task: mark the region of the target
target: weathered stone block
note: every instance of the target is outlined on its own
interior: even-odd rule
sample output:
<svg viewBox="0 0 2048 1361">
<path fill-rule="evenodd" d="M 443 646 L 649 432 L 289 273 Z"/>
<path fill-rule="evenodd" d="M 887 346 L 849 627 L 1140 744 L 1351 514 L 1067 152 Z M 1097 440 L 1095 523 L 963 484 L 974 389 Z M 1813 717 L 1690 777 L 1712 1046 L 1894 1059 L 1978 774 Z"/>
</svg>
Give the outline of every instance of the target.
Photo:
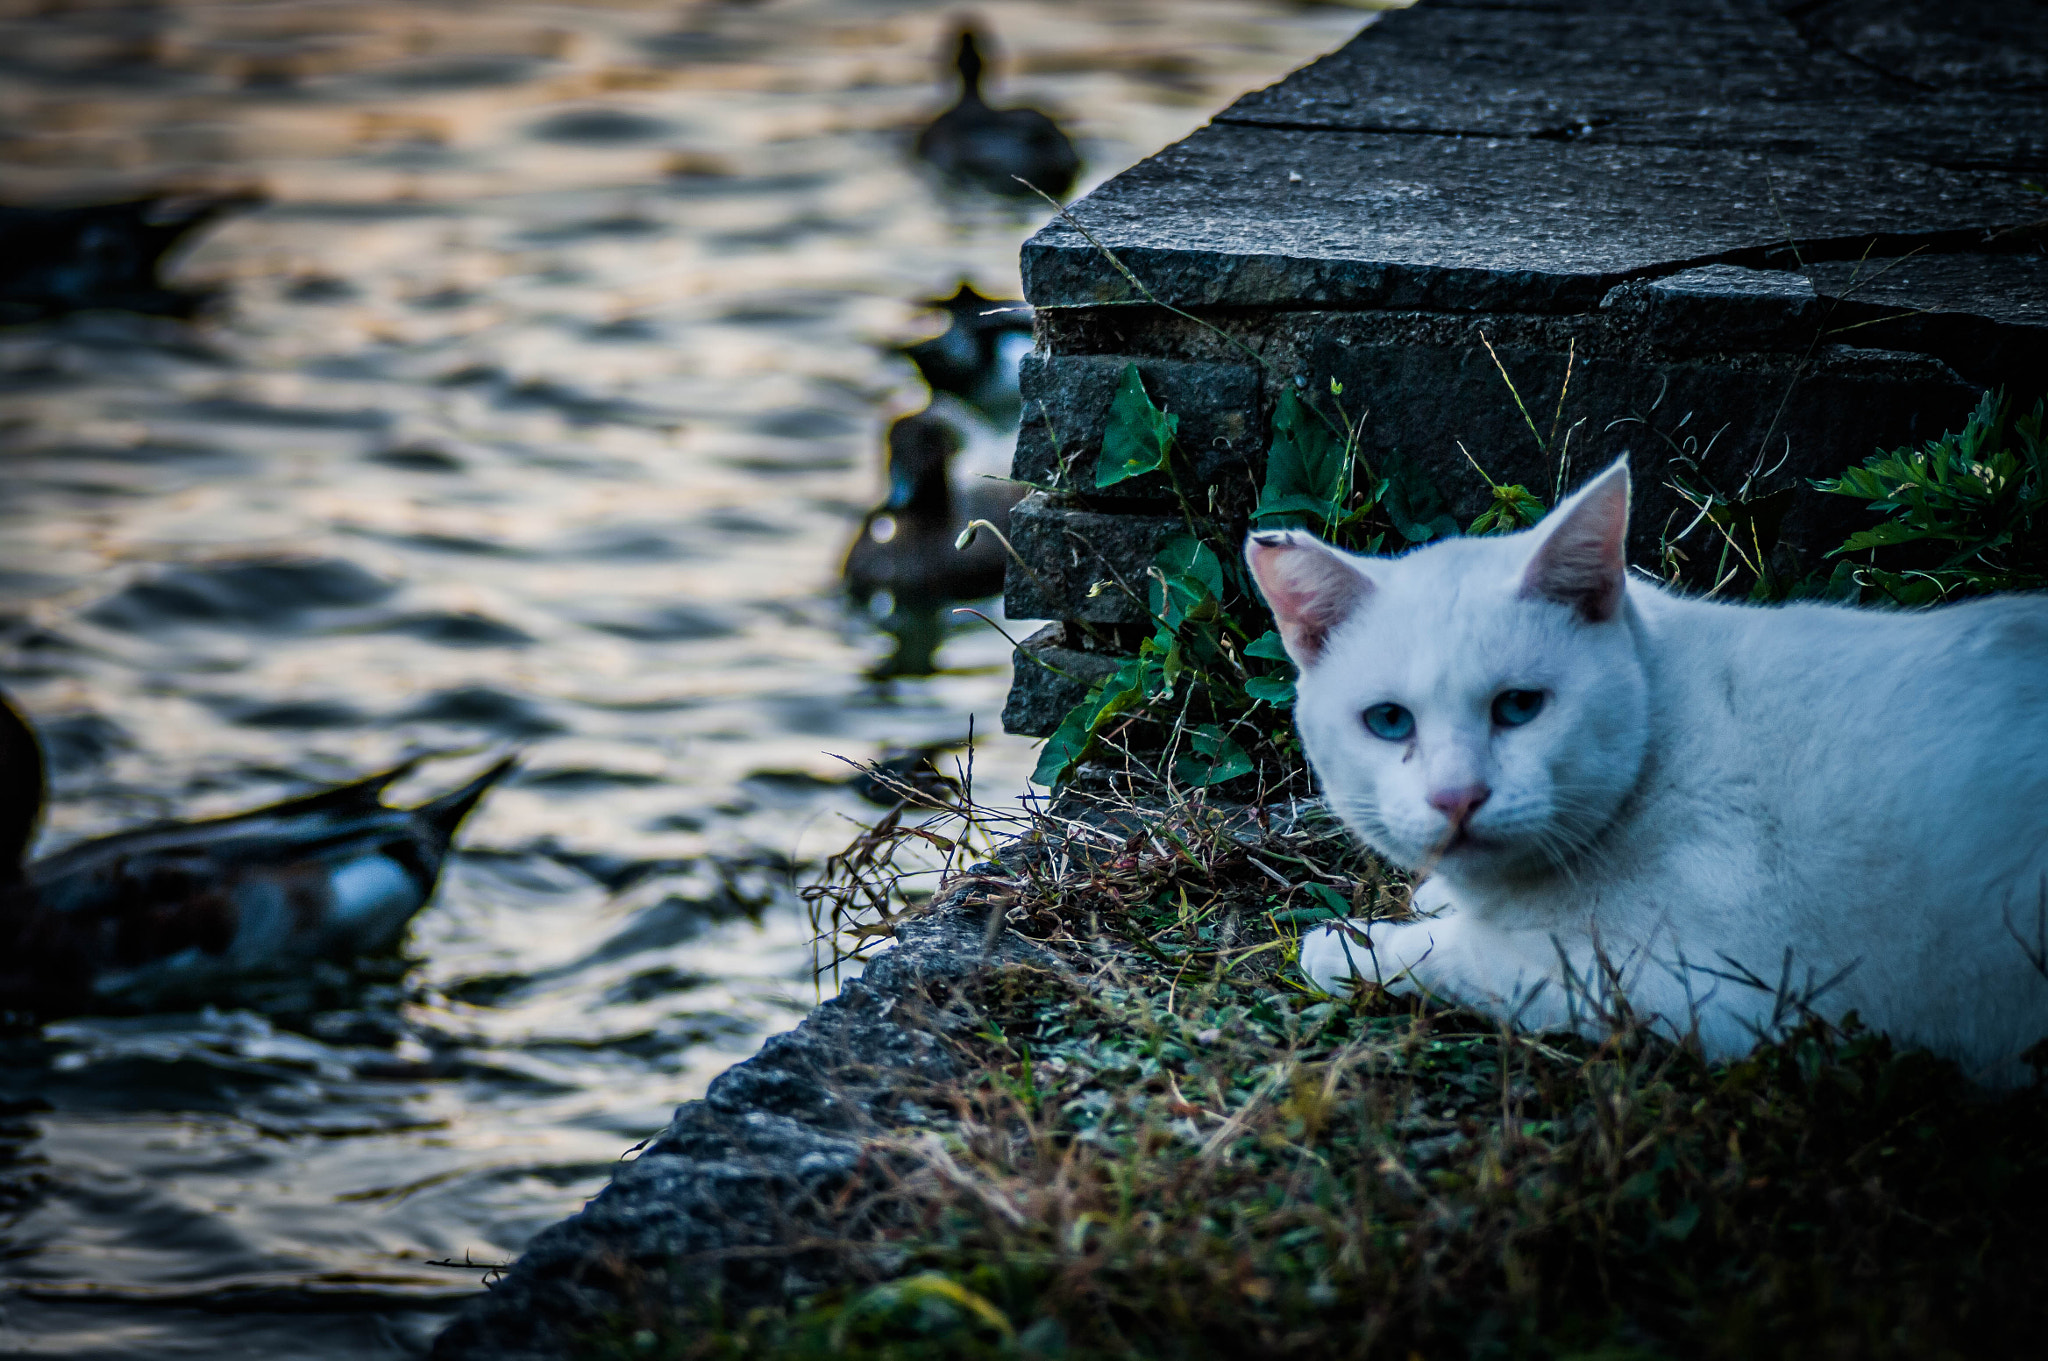
<svg viewBox="0 0 2048 1361">
<path fill-rule="evenodd" d="M 1879 448 L 1925 440 L 1959 424 L 1980 390 L 1928 355 L 1826 346 L 1813 353 L 1731 354 L 1676 362 L 1645 354 L 1594 355 L 1497 342 L 1492 354 L 1473 337 L 1471 345 L 1358 344 L 1340 316 L 1307 347 L 1306 364 L 1318 382 L 1333 375 L 1370 410 L 1362 429 L 1361 452 L 1374 464 L 1398 452 L 1434 480 L 1461 524 L 1485 509 L 1490 496 L 1466 452 L 1497 482 L 1525 484 L 1548 500 L 1560 481 L 1559 453 L 1569 447 L 1568 487 L 1625 453 L 1636 475 L 1630 558 L 1647 566 L 1659 565 L 1665 540 L 1694 525 L 1681 551 L 1718 558 L 1722 544 L 1677 488 L 1753 499 L 1833 475 Z M 1869 518 L 1853 500 L 1809 494 L 1793 498 L 1776 531 L 1784 550 L 1803 571 Z M 1502 379 L 1505 368 L 1553 449 L 1543 453 Z M 1560 413 L 1556 404 L 1569 362 L 1572 379 Z"/>
<path fill-rule="evenodd" d="M 1091 687 L 1115 670 L 1119 657 L 1068 646 L 1066 626 L 1052 623 L 1026 638 L 1013 657 L 1013 681 L 1001 716 L 1005 732 L 1038 736 L 1049 736 L 1068 712 L 1085 697 Z"/>
<path fill-rule="evenodd" d="M 1024 412 L 1013 473 L 1018 480 L 1100 499 L 1167 499 L 1173 493 L 1165 475 L 1153 474 L 1098 489 L 1094 476 L 1109 411 L 1126 366 L 1135 361 L 1153 403 L 1180 418 L 1177 439 L 1199 484 L 1245 468 L 1263 447 L 1258 370 L 1250 364 L 1203 363 L 1120 356 L 1027 356 L 1019 372 Z"/>
<path fill-rule="evenodd" d="M 1806 259 L 1898 253 L 1887 242 L 1965 250 L 1988 229 L 2013 229 L 2038 217 L 2039 207 L 2005 176 L 1941 166 L 1813 159 L 1781 161 L 1743 150 L 1287 130 L 1216 123 L 1111 181 L 1071 210 L 1160 299 L 1178 306 L 1387 308 L 1403 310 L 1557 312 L 1590 310 L 1614 285 L 1693 263 L 1796 264 L 1784 223 L 1792 222 Z M 1026 298 L 1039 308 L 1137 302 L 1136 291 L 1073 226 L 1055 219 L 1022 248 Z"/>
<path fill-rule="evenodd" d="M 1732 265 L 1709 265 L 1667 276 L 1621 285 L 1602 299 L 1602 310 L 1640 310 L 1640 322 L 1659 346 L 1672 351 L 1785 349 L 1789 331 L 1803 327 L 1799 339 L 1809 341 L 1820 300 L 1812 281 L 1800 274 L 1778 270 L 1755 270 Z"/>
<path fill-rule="evenodd" d="M 1105 625 L 1146 621 L 1147 570 L 1165 537 L 1183 527 L 1178 517 L 1103 513 L 1062 504 L 1041 491 L 1028 496 L 1011 512 L 1010 537 L 1019 557 L 1032 565 L 1028 572 L 1012 560 L 1005 576 L 1004 612 L 1010 617 L 1073 620 Z"/>
</svg>

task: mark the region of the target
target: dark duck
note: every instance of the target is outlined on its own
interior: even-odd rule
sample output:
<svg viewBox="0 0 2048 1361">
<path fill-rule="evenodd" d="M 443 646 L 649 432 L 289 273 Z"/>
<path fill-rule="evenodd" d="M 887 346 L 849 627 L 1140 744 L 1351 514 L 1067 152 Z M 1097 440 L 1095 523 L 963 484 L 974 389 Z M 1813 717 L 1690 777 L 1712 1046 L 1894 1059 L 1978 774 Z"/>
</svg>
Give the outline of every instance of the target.
<svg viewBox="0 0 2048 1361">
<path fill-rule="evenodd" d="M 958 397 L 989 417 L 1015 420 L 1020 406 L 1018 379 L 1020 360 L 1033 344 L 1033 310 L 1018 300 L 987 298 L 963 280 L 952 297 L 927 299 L 925 305 L 948 316 L 948 328 L 939 336 L 901 348 L 933 390 Z"/>
<path fill-rule="evenodd" d="M 391 953 L 432 893 L 459 824 L 514 762 L 502 760 L 461 788 L 414 808 L 397 810 L 382 803 L 381 791 L 414 768 L 414 761 L 357 782 L 235 815 L 200 821 L 160 823 L 83 843 L 31 863 L 25 858 L 45 801 L 43 758 L 35 734 L 12 704 L 0 697 L 0 974 L 0 1011 L 48 1016 L 96 1011 L 132 1011 L 229 1001 L 241 983 L 306 975 L 320 964 Z"/>
<path fill-rule="evenodd" d="M 188 238 L 226 214 L 257 203 L 255 195 L 231 195 L 163 195 L 111 203 L 56 206 L 0 204 L 0 322 L 25 322 L 85 309 L 107 309 L 181 317 L 191 317 L 209 298 L 208 293 L 168 287 L 159 276 L 164 259 Z"/>
<path fill-rule="evenodd" d="M 914 151 L 950 182 L 1006 196 L 1034 197 L 1033 189 L 1063 200 L 1072 187 L 1081 164 L 1072 144 L 1052 118 L 1038 110 L 1024 107 L 999 109 L 988 104 L 981 91 L 986 38 L 971 24 L 959 30 L 955 63 L 961 86 L 957 102 L 939 115 L 918 137 Z"/>
<path fill-rule="evenodd" d="M 929 410 L 898 418 L 888 432 L 887 472 L 889 491 L 886 501 L 866 516 L 845 560 L 843 575 L 849 594 L 863 606 L 885 591 L 895 608 L 929 608 L 945 602 L 990 596 L 1001 590 L 1006 551 L 994 535 L 978 532 L 964 550 L 955 544 L 971 521 L 985 520 L 1007 535 L 1009 512 L 1027 489 L 1015 483 L 980 478 L 959 489 L 952 484 L 949 465 L 961 442 L 952 426 Z"/>
</svg>

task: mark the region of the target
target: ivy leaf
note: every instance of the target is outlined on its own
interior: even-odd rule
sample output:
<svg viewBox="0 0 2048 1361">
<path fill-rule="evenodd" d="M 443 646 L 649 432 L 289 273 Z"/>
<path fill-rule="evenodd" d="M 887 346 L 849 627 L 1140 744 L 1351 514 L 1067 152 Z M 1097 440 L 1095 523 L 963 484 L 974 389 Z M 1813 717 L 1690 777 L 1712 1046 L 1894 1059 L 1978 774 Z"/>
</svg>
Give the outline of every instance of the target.
<svg viewBox="0 0 2048 1361">
<path fill-rule="evenodd" d="M 1221 562 L 1213 547 L 1187 533 L 1176 534 L 1167 540 L 1156 554 L 1154 564 L 1159 574 L 1152 577 L 1148 591 L 1149 609 L 1176 630 L 1188 618 L 1209 618 L 1219 613 L 1225 578 Z"/>
<path fill-rule="evenodd" d="M 1247 696 L 1256 701 L 1263 701 L 1278 709 L 1291 706 L 1296 700 L 1296 684 L 1292 679 L 1276 676 L 1253 676 L 1245 682 L 1244 689 Z"/>
<path fill-rule="evenodd" d="M 1263 675 L 1250 677 L 1244 684 L 1245 694 L 1254 701 L 1262 701 L 1276 708 L 1290 707 L 1296 701 L 1296 683 L 1290 676 Z M 1288 663 L 1291 672 L 1291 661 L 1277 632 L 1270 629 L 1242 649 L 1242 656 Z"/>
<path fill-rule="evenodd" d="M 1180 533 L 1172 536 L 1161 546 L 1156 560 L 1163 569 L 1198 579 L 1207 589 L 1211 597 L 1221 597 L 1224 585 L 1224 574 L 1220 559 L 1212 545 L 1189 534 Z"/>
<path fill-rule="evenodd" d="M 1258 638 L 1245 646 L 1242 650 L 1244 656 L 1279 661 L 1291 661 L 1277 632 L 1273 630 L 1268 630 Z"/>
<path fill-rule="evenodd" d="M 1201 725 L 1188 730 L 1189 751 L 1175 762 L 1175 774 L 1183 784 L 1194 787 L 1208 787 L 1250 773 L 1253 767 L 1250 757 L 1216 725 Z"/>
<path fill-rule="evenodd" d="M 1266 477 L 1253 518 L 1298 520 L 1312 517 L 1322 521 L 1325 531 L 1341 517 L 1343 504 L 1347 497 L 1349 477 L 1345 446 L 1326 422 L 1289 391 L 1282 392 L 1272 421 L 1273 439 L 1268 451 Z"/>
<path fill-rule="evenodd" d="M 1143 701 L 1144 658 L 1133 658 L 1122 663 L 1115 672 L 1091 689 L 1086 699 L 1071 709 L 1040 752 L 1039 758 L 1030 781 L 1049 788 L 1058 788 L 1070 778 L 1075 768 L 1090 754 L 1101 731 L 1118 716 Z"/>
<path fill-rule="evenodd" d="M 1058 727 L 1041 749 L 1038 760 L 1030 778 L 1032 782 L 1048 788 L 1057 788 L 1067 780 L 1084 755 L 1091 741 L 1090 728 L 1096 705 L 1085 701 L 1069 710 Z"/>
<path fill-rule="evenodd" d="M 1458 535 L 1457 523 L 1449 513 L 1441 494 L 1431 480 L 1397 451 L 1386 456 L 1381 462 L 1386 478 L 1386 491 L 1382 504 L 1395 528 L 1409 543 L 1415 544 Z"/>
<path fill-rule="evenodd" d="M 1109 411 L 1096 472 L 1096 486 L 1101 489 L 1164 468 L 1178 429 L 1179 416 L 1161 411 L 1147 395 L 1137 365 L 1127 363 Z"/>
</svg>

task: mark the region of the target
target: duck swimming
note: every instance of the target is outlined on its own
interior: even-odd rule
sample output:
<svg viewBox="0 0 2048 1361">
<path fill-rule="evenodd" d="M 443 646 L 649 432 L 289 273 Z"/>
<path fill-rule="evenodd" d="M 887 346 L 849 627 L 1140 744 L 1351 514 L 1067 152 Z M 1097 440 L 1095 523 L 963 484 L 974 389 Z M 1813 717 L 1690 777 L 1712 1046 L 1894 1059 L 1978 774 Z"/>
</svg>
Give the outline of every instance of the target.
<svg viewBox="0 0 2048 1361">
<path fill-rule="evenodd" d="M 918 137 L 914 152 L 951 181 L 1008 197 L 1035 197 L 1034 189 L 1061 200 L 1067 197 L 1081 164 L 1070 140 L 1048 114 L 1029 108 L 996 109 L 987 103 L 981 91 L 983 37 L 970 24 L 959 31 L 955 64 L 961 87 L 957 102 L 938 116 Z"/>
<path fill-rule="evenodd" d="M 183 241 L 225 214 L 257 203 L 252 194 L 206 195 L 159 195 L 120 202 L 71 206 L 0 205 L 0 323 L 25 322 L 92 307 L 187 318 L 209 299 L 207 293 L 168 287 L 158 275 L 164 258 Z"/>
<path fill-rule="evenodd" d="M 1006 534 L 1010 510 L 1028 489 L 1016 483 L 981 478 L 963 488 L 953 487 L 948 465 L 962 445 L 957 431 L 934 412 L 928 410 L 896 419 L 888 433 L 887 472 L 890 492 L 882 505 L 869 512 L 846 556 L 842 574 L 849 593 L 862 606 L 885 590 L 896 608 L 932 608 L 949 601 L 976 599 L 1000 592 L 1007 553 L 994 535 L 979 534 L 965 550 L 954 545 L 969 522 L 982 518 Z"/>
<path fill-rule="evenodd" d="M 901 349 L 934 391 L 955 395 L 991 418 L 1015 420 L 1021 403 L 1018 387 L 1020 361 L 1033 345 L 1033 311 L 1019 300 L 987 298 L 963 280 L 952 297 L 926 300 L 925 306 L 949 314 L 948 330 L 936 337 Z"/>
<path fill-rule="evenodd" d="M 99 1010 L 135 1011 L 217 1002 L 232 985 L 254 978 L 286 978 L 306 973 L 318 963 L 392 952 L 433 891 L 454 834 L 464 818 L 515 763 L 507 757 L 458 789 L 410 810 L 389 808 L 380 793 L 416 766 L 417 759 L 354 783 L 234 815 L 200 821 L 159 823 L 87 842 L 30 863 L 25 858 L 45 802 L 43 758 L 35 735 L 18 711 L 0 695 L 0 952 L 0 1011 L 53 1015 Z"/>
</svg>

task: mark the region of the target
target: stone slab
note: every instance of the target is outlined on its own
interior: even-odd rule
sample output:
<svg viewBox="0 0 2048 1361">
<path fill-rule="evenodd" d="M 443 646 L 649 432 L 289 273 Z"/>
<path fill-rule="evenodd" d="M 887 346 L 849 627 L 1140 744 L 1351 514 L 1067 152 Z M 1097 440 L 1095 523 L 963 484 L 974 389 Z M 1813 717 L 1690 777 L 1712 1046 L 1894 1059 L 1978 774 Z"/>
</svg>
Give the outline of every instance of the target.
<svg viewBox="0 0 2048 1361">
<path fill-rule="evenodd" d="M 1621 281 L 1715 262 L 1784 267 L 1806 260 L 1901 254 L 1916 247 L 1969 248 L 1992 230 L 2030 224 L 2042 215 L 2040 198 L 2013 178 L 1888 162 L 1783 161 L 1767 152 L 1303 131 L 1214 124 L 1111 181 L 1071 210 L 1161 300 L 1184 307 L 1319 307 L 1542 312 L 1588 310 Z M 1055 219 L 1022 249 L 1026 296 L 1038 308 L 1140 302 L 1140 295 L 1072 225 Z"/>
<path fill-rule="evenodd" d="M 1164 410 L 1180 417 L 1177 439 L 1199 484 L 1234 472 L 1245 477 L 1252 461 L 1263 455 L 1264 431 L 1260 417 L 1259 372 L 1253 365 L 1173 361 L 1119 356 L 1030 356 L 1024 358 L 1019 375 L 1024 407 L 1012 476 L 1020 481 L 1095 498 L 1125 500 L 1170 500 L 1174 491 L 1164 475 L 1151 474 L 1103 488 L 1095 486 L 1095 473 L 1110 406 L 1127 365 L 1136 362 L 1150 398 Z"/>
<path fill-rule="evenodd" d="M 1652 6 L 1627 0 L 1428 0 L 1383 16 L 1345 47 L 1274 86 L 1245 96 L 1203 130 L 1106 184 L 1073 210 L 1157 295 L 1180 306 L 1320 306 L 1539 311 L 1589 309 L 1617 282 L 1714 263 L 1776 267 L 1927 249 L 1981 252 L 1997 232 L 2043 221 L 2041 196 L 2023 186 L 2048 168 L 2048 5 L 1962 0 L 1952 7 L 1923 0 L 1697 0 Z M 1054 221 L 1024 248 L 1026 294 L 1039 306 L 1108 305 L 1138 296 L 1068 222 Z"/>
<path fill-rule="evenodd" d="M 1639 302 L 1647 331 L 1663 349 L 1682 351 L 1783 348 L 1794 335 L 1810 340 L 1821 301 L 1814 284 L 1802 274 L 1786 271 L 1761 271 L 1730 265 L 1710 265 L 1617 288 L 1602 300 L 1602 308 L 1615 309 Z"/>
<path fill-rule="evenodd" d="M 1712 0 L 1692 5 L 1534 4 L 1470 7 L 1425 2 L 1412 9 L 1388 12 L 1350 43 L 1273 86 L 1245 95 L 1217 117 L 1221 121 L 1281 127 L 1506 137 L 1570 137 L 1627 119 L 1763 100 L 1794 100 L 1866 94 L 1892 84 L 1864 67 L 1807 43 L 1794 25 L 1762 4 Z"/>
<path fill-rule="evenodd" d="M 1783 6 L 1809 40 L 1832 48 L 1873 70 L 1920 89 L 2048 92 L 2048 10 L 2034 0 L 1892 0 L 1876 4 L 1868 0 L 1796 0 Z M 2015 36 L 2022 24 L 2031 36 Z"/>
<path fill-rule="evenodd" d="M 1980 318 L 2007 325 L 2039 329 L 2048 338 L 2048 255 L 2029 253 L 1960 255 L 1929 254 L 1903 258 L 1817 262 L 1806 269 L 1821 296 L 1860 305 L 1869 314 L 1894 313 L 1902 310 Z M 1865 314 L 1845 314 L 1845 320 L 1869 320 Z M 2044 199 L 2042 211 L 2048 215 L 2048 199 Z"/>
<path fill-rule="evenodd" d="M 1949 40 L 1947 62 L 1930 74 L 1914 61 L 1886 71 L 1868 53 L 1899 54 L 1898 36 L 1914 28 L 1864 3 L 1855 18 L 1843 12 L 1790 18 L 1755 0 L 1727 0 L 1693 6 L 1577 4 L 1466 8 L 1431 2 L 1388 14 L 1353 42 L 1272 87 L 1250 93 L 1219 115 L 1216 121 L 1277 128 L 1570 140 L 1745 150 L 1843 160 L 1885 159 L 1936 165 L 2033 170 L 2048 162 L 2048 83 L 2005 77 L 2040 67 L 2048 33 L 2037 6 L 2013 5 L 1978 26 L 2007 35 L 1967 53 Z M 1914 17 L 1930 44 L 1942 46 L 1943 22 L 1925 14 Z"/>
<path fill-rule="evenodd" d="M 1928 355 L 1826 345 L 1812 354 L 1733 355 L 1676 362 L 1644 357 L 1568 355 L 1560 349 L 1497 343 L 1499 361 L 1535 414 L 1553 449 L 1540 449 L 1513 403 L 1492 356 L 1478 343 L 1458 347 L 1360 343 L 1343 333 L 1342 318 L 1317 319 L 1303 354 L 1318 381 L 1333 375 L 1369 409 L 1360 449 L 1374 463 L 1397 451 L 1432 476 L 1463 524 L 1489 503 L 1485 484 L 1466 460 L 1467 450 L 1495 481 L 1528 485 L 1550 500 L 1559 482 L 1559 448 L 1569 448 L 1566 488 L 1618 457 L 1629 455 L 1636 478 L 1630 560 L 1653 571 L 1661 568 L 1664 542 L 1694 518 L 1678 486 L 1742 497 L 1766 496 L 1839 471 L 1879 449 L 1923 440 L 1960 425 L 1980 390 Z M 1806 494 L 1792 499 L 1773 544 L 1778 568 L 1798 575 L 1821 564 L 1822 555 L 1867 520 L 1857 501 Z M 1688 557 L 1718 556 L 1722 545 L 1704 525 L 1679 544 Z M 1570 362 L 1570 385 L 1553 432 L 1551 417 Z"/>
<path fill-rule="evenodd" d="M 993 965 L 1027 963 L 1054 971 L 1065 967 L 1058 958 L 1012 931 L 988 931 L 986 886 L 969 877 L 925 914 L 902 923 L 898 944 L 791 1031 L 715 1079 L 704 1099 L 680 1106 L 668 1127 L 619 1168 L 586 1209 L 538 1234 L 506 1275 L 470 1304 L 434 1342 L 435 1361 L 567 1361 L 592 1355 L 591 1332 L 649 1312 L 668 1314 L 712 1295 L 729 1311 L 785 1303 L 831 1282 L 837 1269 L 831 1254 L 794 1246 L 823 1227 L 844 1233 L 847 1213 L 835 1198 L 884 1171 L 866 1141 L 875 1133 L 921 1120 L 915 1094 L 957 1073 L 945 1034 L 969 1020 L 966 1012 L 947 1008 L 947 996 Z"/>
<path fill-rule="evenodd" d="M 1068 712 L 1084 698 L 1091 687 L 1112 673 L 1121 658 L 1068 646 L 1066 626 L 1051 623 L 1026 638 L 1013 656 L 1013 678 L 1000 719 L 1006 732 L 1039 736 L 1051 735 Z"/>
<path fill-rule="evenodd" d="M 1013 560 L 1005 576 L 1004 610 L 1007 617 L 1072 620 L 1101 626 L 1146 622 L 1147 570 L 1164 538 L 1184 527 L 1178 516 L 1100 513 L 1065 504 L 1037 491 L 1013 508 L 1009 535 L 1018 555 L 1032 565 L 1027 573 Z"/>
</svg>

